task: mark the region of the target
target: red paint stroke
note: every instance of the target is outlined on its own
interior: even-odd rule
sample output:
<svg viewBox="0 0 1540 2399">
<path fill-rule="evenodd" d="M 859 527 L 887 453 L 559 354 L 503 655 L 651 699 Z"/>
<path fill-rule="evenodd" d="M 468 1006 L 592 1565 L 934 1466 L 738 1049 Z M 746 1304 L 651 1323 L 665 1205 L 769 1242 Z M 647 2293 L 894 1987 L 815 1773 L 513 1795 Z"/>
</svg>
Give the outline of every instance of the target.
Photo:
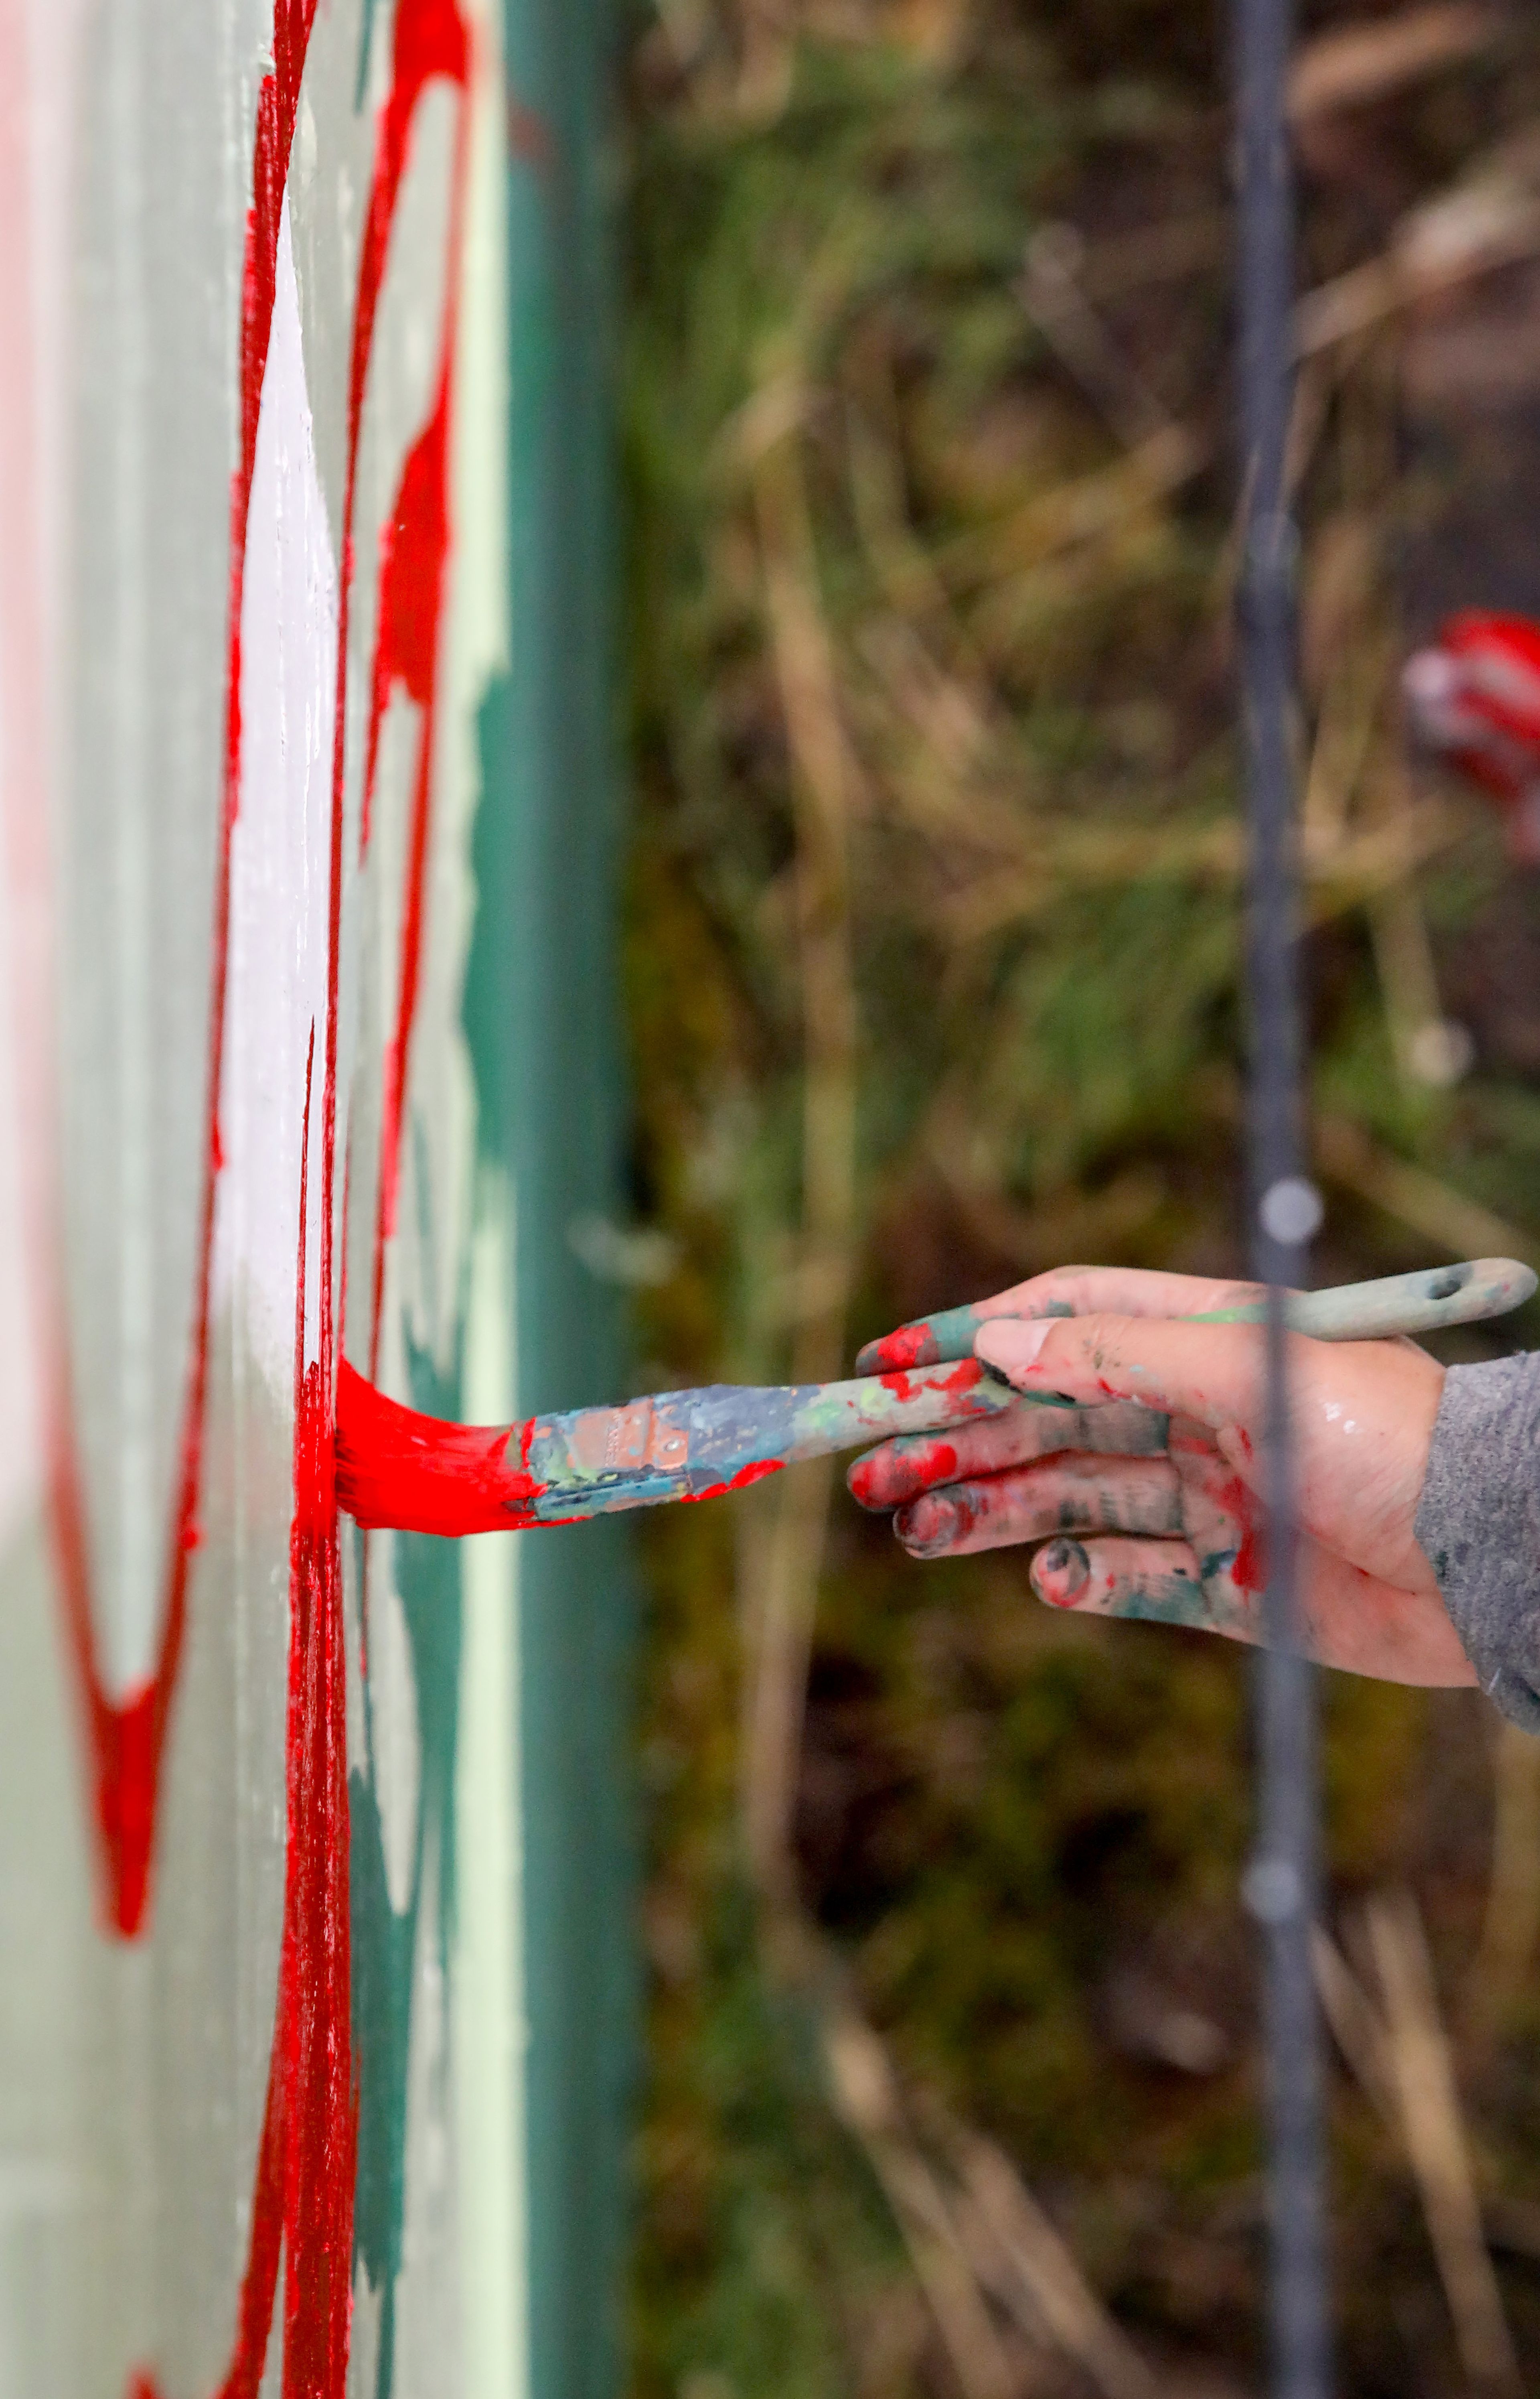
<svg viewBox="0 0 1540 2399">
<path fill-rule="evenodd" d="M 451 1537 L 534 1525 L 533 1503 L 546 1487 L 526 1470 L 534 1420 L 522 1427 L 466 1427 L 448 1423 L 407 1408 L 384 1395 L 343 1360 L 338 1374 L 336 1473 L 337 1503 L 364 1529 L 392 1527 Z M 520 1457 L 518 1466 L 508 1463 L 510 1450 Z"/>
<path fill-rule="evenodd" d="M 252 197 L 246 234 L 240 357 L 240 455 L 232 478 L 223 789 L 215 882 L 202 1197 L 194 1318 L 158 1657 L 151 1682 L 115 1704 L 104 1693 L 95 1654 L 85 1519 L 74 1439 L 67 1356 L 61 1333 L 50 1430 L 50 1491 L 69 1639 L 82 1689 L 94 1761 L 98 1829 L 106 1875 L 108 1917 L 115 1931 L 131 1940 L 143 1929 L 165 1738 L 184 1635 L 188 1560 L 196 1547 L 207 1395 L 209 1321 L 217 1177 L 223 1159 L 218 1120 L 227 989 L 231 841 L 239 801 L 241 626 L 248 523 L 262 393 L 271 333 L 281 210 L 304 64 L 317 0 L 276 0 L 273 70 L 261 83 L 256 117 Z"/>
<path fill-rule="evenodd" d="M 468 122 L 468 40 L 453 0 L 398 0 L 391 91 L 378 122 L 374 169 L 360 258 L 350 371 L 332 768 L 327 1007 L 321 1105 L 318 1357 L 304 1363 L 308 1161 L 315 1041 L 307 1068 L 296 1295 L 294 1513 L 291 1536 L 290 1698 L 286 1752 L 288 1825 L 285 1902 L 273 2050 L 234 2357 L 220 2399 L 256 2399 L 266 2356 L 280 2249 L 284 2264 L 283 2399 L 344 2399 L 350 2321 L 356 2135 L 349 2002 L 345 1666 L 333 1426 L 341 1334 L 334 1267 L 338 1019 L 348 649 L 358 453 L 376 314 L 412 116 L 428 81 L 443 75 L 461 86 L 440 369 L 433 414 L 409 456 L 382 551 L 373 693 L 366 769 L 366 820 L 377 765 L 378 718 L 399 679 L 424 708 L 412 813 L 394 1066 L 387 1064 L 386 1118 L 394 1099 L 396 1137 L 416 986 L 431 770 L 432 709 L 447 542 L 448 416 Z M 275 228 L 282 197 L 280 178 L 271 205 Z M 375 1319 L 383 1281 L 375 1272 Z"/>
<path fill-rule="evenodd" d="M 406 1067 L 419 987 L 425 875 L 428 835 L 439 624 L 448 542 L 447 471 L 450 383 L 447 343 L 435 409 L 407 460 L 393 514 L 382 537 L 379 609 L 361 837 L 366 846 L 370 833 L 380 728 L 392 688 L 401 682 L 422 711 L 409 826 L 406 888 L 396 1021 L 385 1057 L 370 1341 L 370 1375 L 376 1374 L 383 1311 L 385 1245 L 395 1229 Z"/>
<path fill-rule="evenodd" d="M 360 854 L 369 848 L 382 724 L 393 692 L 400 685 L 422 711 L 407 841 L 407 872 L 394 1029 L 385 1052 L 377 1181 L 369 1352 L 371 1380 L 378 1374 L 386 1245 L 395 1227 L 404 1096 L 419 987 L 441 620 L 450 534 L 448 494 L 449 433 L 468 134 L 469 36 L 453 0 L 401 0 L 395 20 L 392 89 L 380 117 L 360 263 L 350 364 L 333 783 L 333 841 L 340 843 L 349 617 L 358 447 L 376 313 L 413 117 L 425 90 L 437 78 L 460 88 L 454 141 L 445 301 L 434 401 L 403 468 L 398 495 L 381 538 L 374 655 L 360 831 Z M 329 1089 L 335 1061 L 329 1055 Z"/>
<path fill-rule="evenodd" d="M 285 1898 L 273 2047 L 234 2350 L 221 2399 L 255 2399 L 263 2373 L 280 2259 L 284 2265 L 283 2399 L 343 2399 L 350 2319 L 355 2132 L 349 2002 L 344 1651 L 331 1421 L 340 1329 L 333 1299 L 333 1220 L 344 719 L 357 456 L 374 319 L 412 115 L 426 83 L 443 76 L 461 87 L 441 360 L 432 413 L 409 458 L 382 555 L 376 705 L 400 682 L 425 712 L 412 803 L 400 983 L 388 1084 L 380 1243 L 393 1216 L 394 1167 L 419 968 L 438 641 L 448 538 L 448 423 L 467 133 L 468 37 L 452 0 L 401 0 L 396 14 L 393 90 L 382 115 L 359 275 L 350 379 L 333 766 L 327 1016 L 321 1099 L 322 1185 L 318 1357 L 305 1365 L 304 1310 L 310 1228 L 304 1219 L 316 1043 L 307 1070 L 296 1301 L 294 1505 L 291 1531 Z M 34 914 L 19 951 L 27 1215 L 40 1315 L 48 1503 L 59 1563 L 65 1633 L 92 1762 L 92 1796 L 108 1925 L 131 1939 L 146 1923 L 161 1761 L 186 1623 L 187 1562 L 199 1543 L 214 1211 L 223 1155 L 219 1120 L 227 990 L 231 841 L 240 802 L 242 613 L 250 495 L 274 307 L 281 211 L 315 0 L 275 0 L 272 67 L 260 88 L 243 271 L 239 374 L 240 454 L 232 476 L 223 794 L 215 871 L 200 1234 L 158 1654 L 151 1680 L 115 1700 L 107 1697 L 97 1659 L 57 1227 L 58 1140 L 46 1067 L 51 969 Z M 42 825 L 41 645 L 34 610 L 18 641 L 13 579 L 8 578 L 7 644 L 14 680 L 30 681 L 34 704 L 15 711 L 12 754 L 27 804 L 7 811 L 12 888 L 41 903 L 47 888 Z M 12 557 L 40 561 L 32 474 L 6 476 Z M 32 400 L 11 372 L 3 393 L 13 468 L 36 449 Z M 0 145 L 7 192 L 25 164 L 15 142 Z M 128 2399 L 155 2399 L 154 2378 L 139 2367 L 128 2381 Z M 11 318 L 31 321 L 24 288 Z M 2 246 L 19 263 L 25 244 Z"/>
<path fill-rule="evenodd" d="M 64 1635 L 89 1758 L 102 1914 L 109 1930 L 128 1940 L 141 1933 L 146 1919 L 161 1763 L 185 1630 L 188 1562 L 197 1545 L 208 1374 L 208 1336 L 215 1189 L 222 1157 L 218 1122 L 225 1005 L 231 835 L 238 802 L 240 721 L 240 620 L 247 526 L 262 386 L 270 337 L 282 197 L 315 0 L 276 0 L 273 69 L 262 84 L 257 109 L 252 200 L 246 235 L 240 356 L 240 455 L 232 478 L 230 578 L 223 805 L 215 872 L 203 1178 L 192 1330 L 155 1668 L 148 1681 L 114 1699 L 101 1675 L 95 1637 L 87 1522 L 78 1457 L 59 1224 L 57 1111 L 44 1085 L 53 970 L 37 923 L 46 917 L 47 864 L 41 805 L 42 745 L 34 707 L 44 679 L 35 626 L 22 639 L 34 698 L 20 714 L 30 730 L 13 783 L 25 785 L 25 802 L 8 811 L 13 886 L 33 902 L 28 983 L 19 1013 L 28 1159 L 26 1205 L 41 1369 L 47 1500 L 58 1565 Z M 7 416 L 32 447 L 27 401 L 7 394 Z M 15 554 L 38 562 L 36 525 L 30 521 Z M 4 481 L 32 488 L 14 459 Z M 5 248 L 20 255 L 27 246 L 19 237 Z M 15 658 L 13 624 L 7 645 Z"/>
</svg>

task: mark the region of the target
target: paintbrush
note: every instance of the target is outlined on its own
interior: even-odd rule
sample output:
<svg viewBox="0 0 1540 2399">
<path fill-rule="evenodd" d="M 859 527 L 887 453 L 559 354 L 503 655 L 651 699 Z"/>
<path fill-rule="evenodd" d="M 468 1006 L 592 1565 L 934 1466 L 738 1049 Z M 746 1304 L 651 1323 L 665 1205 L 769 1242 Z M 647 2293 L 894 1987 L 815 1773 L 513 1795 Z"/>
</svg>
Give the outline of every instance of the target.
<svg viewBox="0 0 1540 2399">
<path fill-rule="evenodd" d="M 917 1321 L 887 1342 L 908 1341 L 912 1362 L 875 1376 L 822 1384 L 764 1388 L 724 1385 L 658 1394 L 624 1404 L 540 1416 L 508 1427 L 461 1427 L 423 1416 L 385 1398 L 344 1362 L 340 1371 L 335 1450 L 337 1504 L 360 1525 L 453 1536 L 565 1522 L 674 1500 L 697 1500 L 746 1486 L 790 1464 L 900 1434 L 935 1430 L 1021 1405 L 1053 1404 L 1051 1395 L 1025 1397 L 971 1356 L 972 1340 L 983 1317 L 968 1307 Z M 1342 1341 L 1432 1331 L 1501 1315 L 1533 1293 L 1537 1277 L 1518 1261 L 1488 1259 L 1288 1298 L 1290 1326 L 1319 1339 Z M 1218 1323 L 1261 1322 L 1267 1304 L 1262 1298 L 1184 1320 Z"/>
</svg>

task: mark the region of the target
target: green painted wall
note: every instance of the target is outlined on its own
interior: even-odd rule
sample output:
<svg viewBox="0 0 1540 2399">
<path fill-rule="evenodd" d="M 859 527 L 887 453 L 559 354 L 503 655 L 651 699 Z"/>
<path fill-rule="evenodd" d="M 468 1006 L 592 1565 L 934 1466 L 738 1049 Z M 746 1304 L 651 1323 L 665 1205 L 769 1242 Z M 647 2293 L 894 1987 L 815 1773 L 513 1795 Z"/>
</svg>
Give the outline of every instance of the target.
<svg viewBox="0 0 1540 2399">
<path fill-rule="evenodd" d="M 617 1004 L 616 928 L 621 839 L 614 663 L 615 560 L 611 352 L 614 308 L 608 203 L 610 27 L 604 8 L 558 0 L 506 0 L 505 30 L 512 150 L 508 213 L 511 668 L 482 711 L 484 793 L 475 858 L 480 900 L 466 1004 L 487 1161 L 506 1168 L 514 1192 L 517 1395 L 520 1413 L 607 1400 L 621 1393 L 624 1367 L 619 1298 L 579 1262 L 569 1229 L 583 1213 L 624 1214 L 624 1122 Z M 624 1527 L 596 1525 L 524 1538 L 520 1561 L 520 1699 L 527 2059 L 530 2387 L 534 2399 L 600 2399 L 619 2382 L 627 2157 L 635 2047 L 630 1690 L 633 1597 Z"/>
</svg>

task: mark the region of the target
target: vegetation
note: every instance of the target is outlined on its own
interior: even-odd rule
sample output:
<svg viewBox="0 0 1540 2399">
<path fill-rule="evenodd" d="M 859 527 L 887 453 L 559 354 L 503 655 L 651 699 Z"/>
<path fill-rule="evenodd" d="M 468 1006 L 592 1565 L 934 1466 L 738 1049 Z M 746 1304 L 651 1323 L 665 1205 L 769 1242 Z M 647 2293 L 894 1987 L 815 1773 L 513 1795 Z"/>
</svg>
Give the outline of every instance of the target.
<svg viewBox="0 0 1540 2399">
<path fill-rule="evenodd" d="M 872 1332 L 1073 1258 L 1239 1270 L 1240 835 L 1233 730 L 1226 131 L 1219 32 L 1173 0 L 663 0 L 630 56 L 627 410 L 635 830 L 628 942 L 640 1216 L 669 1238 L 640 1246 L 638 1386 L 835 1373 Z M 1056 2330 L 1053 2232 L 1168 2390 L 1256 2387 L 1262 2228 L 1253 1940 L 1237 1898 L 1251 1820 L 1246 1661 L 1201 1637 L 1049 1618 L 1011 1552 L 921 1569 L 813 1469 L 715 1509 L 662 1512 L 643 1532 L 652 1607 L 643 1698 L 650 1995 L 633 2326 L 642 2399 L 878 2399 L 1140 2387 L 1114 2333 Z M 1466 11 L 1466 41 L 1417 76 L 1382 61 L 1355 106 L 1304 105 L 1305 349 L 1294 428 L 1304 526 L 1302 778 L 1323 1281 L 1500 1249 L 1539 1257 L 1540 905 L 1506 867 L 1487 812 L 1405 759 L 1395 693 L 1406 644 L 1450 598 L 1540 603 L 1540 573 L 1491 549 L 1522 472 L 1523 371 L 1480 417 L 1447 363 L 1466 309 L 1512 334 L 1532 270 L 1470 259 L 1432 296 L 1404 264 L 1417 209 L 1475 177 L 1519 206 L 1489 162 L 1540 109 L 1540 48 L 1530 27 L 1483 34 Z M 1335 2231 L 1344 2391 L 1447 2392 L 1475 2370 L 1499 2306 L 1530 2371 L 1540 2359 L 1539 1783 L 1473 1695 L 1422 1695 L 1326 1679 Z M 982 2133 L 1043 2210 L 1023 2296 L 991 2248 Z M 1469 2157 L 1501 2288 L 1434 2156 Z M 1452 2040 L 1459 2108 L 1438 2087 L 1440 2024 Z M 1438 1999 L 1417 1979 L 1425 1924 Z"/>
</svg>

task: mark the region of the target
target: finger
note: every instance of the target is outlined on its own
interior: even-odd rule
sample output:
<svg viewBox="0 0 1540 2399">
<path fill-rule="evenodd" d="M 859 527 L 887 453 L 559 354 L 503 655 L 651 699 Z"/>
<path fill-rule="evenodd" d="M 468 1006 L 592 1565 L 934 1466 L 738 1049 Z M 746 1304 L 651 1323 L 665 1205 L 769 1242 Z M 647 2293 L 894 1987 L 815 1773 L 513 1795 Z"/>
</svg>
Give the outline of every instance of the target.
<svg viewBox="0 0 1540 2399">
<path fill-rule="evenodd" d="M 1197 1558 L 1188 1543 L 1179 1540 L 1147 1540 L 1113 1538 L 1082 1541 L 1061 1536 L 1047 1544 L 1034 1558 L 1029 1574 L 1033 1592 L 1048 1605 L 1074 1613 L 1178 1624 L 1245 1640 L 1256 1637 L 1253 1630 L 1238 1615 L 1228 1595 L 1210 1596 L 1199 1578 Z"/>
<path fill-rule="evenodd" d="M 1057 1533 L 1122 1532 L 1175 1535 L 1182 1531 L 1181 1489 L 1174 1468 L 1164 1457 L 1101 1459 L 1073 1455 L 985 1479 L 956 1483 L 921 1496 L 898 1511 L 894 1530 L 911 1554 L 922 1558 L 965 1554 L 1043 1538 Z"/>
<path fill-rule="evenodd" d="M 975 1337 L 980 1325 L 1000 1318 L 1049 1319 L 1111 1311 L 1131 1316 L 1192 1316 L 1254 1303 L 1263 1296 L 1261 1286 L 1250 1283 L 1138 1269 L 1071 1267 L 1037 1276 L 984 1300 L 914 1320 L 860 1349 L 856 1362 L 858 1374 L 873 1374 L 974 1355 Z"/>
<path fill-rule="evenodd" d="M 847 1486 L 862 1507 L 889 1511 L 938 1485 L 1000 1472 L 1058 1452 L 1081 1451 L 1103 1455 L 1146 1456 L 1162 1451 L 1166 1442 L 1166 1420 L 1156 1413 L 1140 1407 L 1110 1405 L 1090 1409 L 1033 1405 L 1010 1409 L 998 1416 L 952 1428 L 943 1432 L 898 1437 L 858 1457 L 847 1471 Z"/>
<path fill-rule="evenodd" d="M 1262 1327 L 1213 1326 L 1102 1311 L 1068 1321 L 991 1322 L 979 1329 L 975 1353 L 1025 1393 L 1057 1394 L 1080 1404 L 1133 1399 L 1169 1413 L 1188 1415 L 1212 1430 L 1246 1422 L 1254 1412 L 1263 1357 Z"/>
<path fill-rule="evenodd" d="M 1299 1550 L 1303 1648 L 1316 1661 L 1372 1678 L 1420 1687 L 1470 1687 L 1478 1679 L 1437 1596 L 1405 1590 L 1361 1572 L 1305 1536 Z M 1046 1603 L 1073 1612 L 1184 1625 L 1259 1647 L 1264 1637 L 1262 1602 L 1222 1580 L 1201 1581 L 1196 1552 L 1182 1542 L 1107 1538 L 1080 1541 L 1061 1536 L 1037 1552 L 1029 1573 L 1033 1590 Z"/>
<path fill-rule="evenodd" d="M 1354 1564 L 1411 1590 L 1428 1573 L 1412 1530 L 1444 1376 L 1427 1353 L 1380 1341 L 1326 1343 L 1291 1334 L 1286 1345 L 1302 1517 L 1306 1527 Z M 1209 1430 L 1238 1478 L 1254 1487 L 1264 1339 L 1263 1328 L 1149 1320 L 1106 1314 L 1054 1322 L 995 1322 L 979 1329 L 977 1353 L 1026 1393 L 1061 1394 L 1076 1403 L 1135 1399 L 1171 1416 L 1189 1416 Z"/>
</svg>

